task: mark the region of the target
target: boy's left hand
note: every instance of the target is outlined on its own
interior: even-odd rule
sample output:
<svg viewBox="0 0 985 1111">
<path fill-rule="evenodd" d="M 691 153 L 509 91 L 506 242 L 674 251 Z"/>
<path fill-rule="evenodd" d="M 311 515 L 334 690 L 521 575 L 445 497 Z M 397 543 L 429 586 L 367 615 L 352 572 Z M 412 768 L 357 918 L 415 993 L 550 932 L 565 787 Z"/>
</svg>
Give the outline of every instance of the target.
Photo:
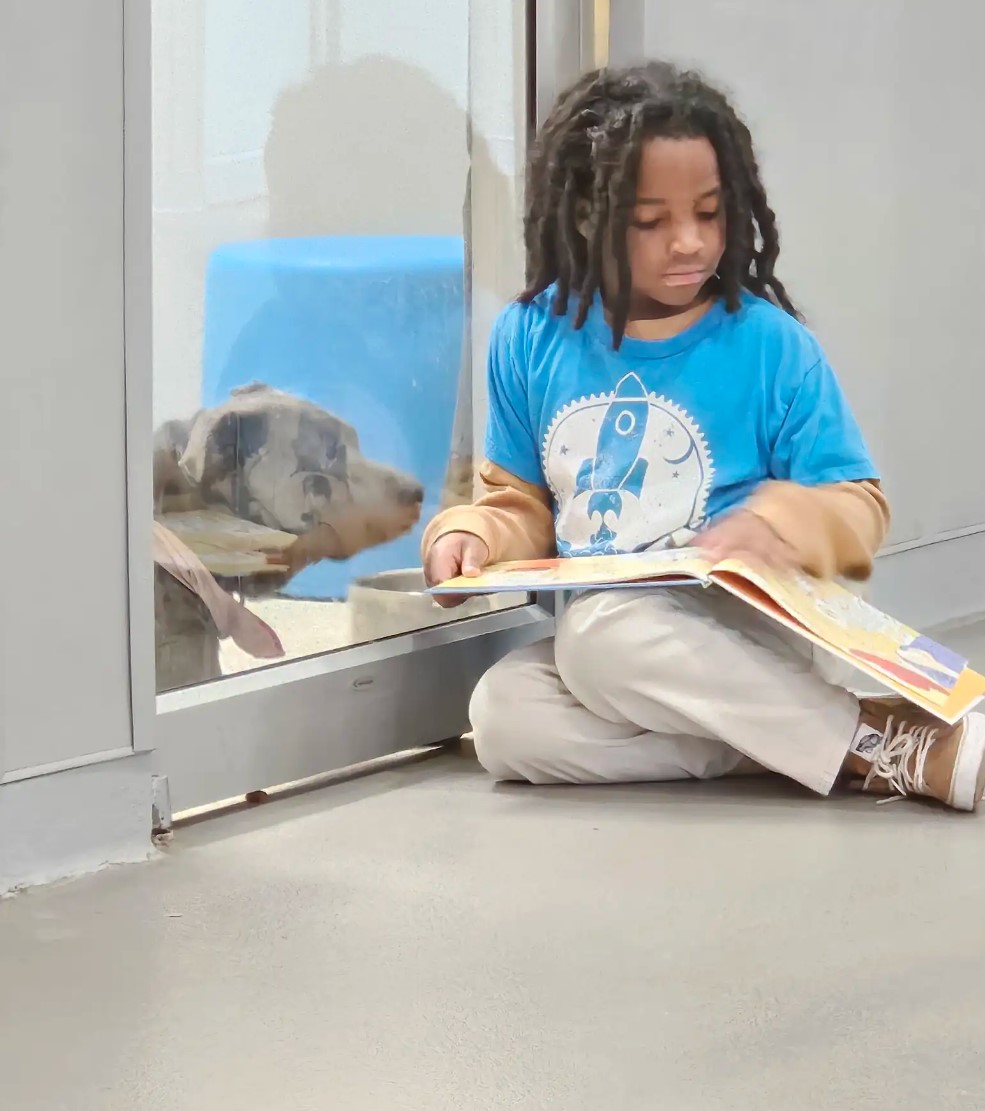
<svg viewBox="0 0 985 1111">
<path fill-rule="evenodd" d="M 758 565 L 777 573 L 786 574 L 799 569 L 794 551 L 764 520 L 748 510 L 739 510 L 698 536 L 694 542 L 702 551 L 706 558 L 715 562 L 731 558 L 742 560 L 754 567 Z"/>
</svg>

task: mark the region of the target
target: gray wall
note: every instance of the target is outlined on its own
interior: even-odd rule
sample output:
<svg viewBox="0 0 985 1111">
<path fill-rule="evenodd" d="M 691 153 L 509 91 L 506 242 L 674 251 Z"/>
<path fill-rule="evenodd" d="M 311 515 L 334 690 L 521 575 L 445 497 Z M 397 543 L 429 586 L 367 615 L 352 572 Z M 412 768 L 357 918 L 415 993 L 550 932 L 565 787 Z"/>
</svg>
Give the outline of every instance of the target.
<svg viewBox="0 0 985 1111">
<path fill-rule="evenodd" d="M 4 433 L 0 440 L 3 571 L 0 582 L 0 773 L 83 760 L 94 753 L 130 746 L 127 593 L 123 349 L 122 3 L 102 0 L 4 0 L 0 5 L 0 364 L 2 368 Z"/>
<path fill-rule="evenodd" d="M 979 141 L 985 76 L 980 60 L 985 10 L 964 0 L 882 0 L 862 4 L 859 0 L 688 0 L 613 1 L 613 63 L 648 55 L 695 63 L 733 91 L 760 147 L 764 172 L 783 235 L 782 276 L 820 336 L 852 399 L 882 467 L 895 510 L 893 543 L 922 544 L 958 530 L 985 529 L 985 486 L 981 454 L 985 356 L 979 320 L 985 298 L 985 146 Z M 985 576 L 980 538 L 953 540 L 904 561 L 913 569 L 894 584 L 889 603 L 905 609 L 917 588 L 949 597 L 941 608 L 916 607 L 920 620 L 945 620 L 985 608 Z M 970 575 L 958 592 L 934 576 Z"/>
</svg>

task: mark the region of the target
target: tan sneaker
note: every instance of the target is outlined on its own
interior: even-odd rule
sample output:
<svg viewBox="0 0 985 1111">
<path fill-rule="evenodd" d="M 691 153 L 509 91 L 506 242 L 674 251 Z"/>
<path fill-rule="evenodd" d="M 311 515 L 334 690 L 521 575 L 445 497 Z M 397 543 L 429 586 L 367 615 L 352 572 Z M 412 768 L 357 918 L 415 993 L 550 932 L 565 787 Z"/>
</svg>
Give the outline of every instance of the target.
<svg viewBox="0 0 985 1111">
<path fill-rule="evenodd" d="M 900 699 L 865 699 L 861 704 L 860 725 L 851 749 L 855 759 L 870 767 L 861 784 L 862 790 L 905 797 L 922 797 L 934 799 L 958 810 L 975 811 L 985 791 L 985 714 L 973 713 L 951 727 Z"/>
</svg>

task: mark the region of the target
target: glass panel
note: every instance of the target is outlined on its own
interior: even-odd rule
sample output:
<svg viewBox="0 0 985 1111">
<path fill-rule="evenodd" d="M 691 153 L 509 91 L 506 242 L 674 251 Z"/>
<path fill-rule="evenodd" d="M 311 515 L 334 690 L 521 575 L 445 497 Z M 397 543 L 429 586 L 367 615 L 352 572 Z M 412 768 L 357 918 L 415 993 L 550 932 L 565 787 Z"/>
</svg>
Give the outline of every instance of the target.
<svg viewBox="0 0 985 1111">
<path fill-rule="evenodd" d="M 524 602 L 522 597 L 477 600 L 454 612 L 439 611 L 423 594 L 418 551 L 423 524 L 444 505 L 471 498 L 472 434 L 468 267 L 470 162 L 467 134 L 468 3 L 455 0 L 154 0 L 154 335 L 156 614 L 159 691 L 282 660 L 332 650 Z"/>
</svg>

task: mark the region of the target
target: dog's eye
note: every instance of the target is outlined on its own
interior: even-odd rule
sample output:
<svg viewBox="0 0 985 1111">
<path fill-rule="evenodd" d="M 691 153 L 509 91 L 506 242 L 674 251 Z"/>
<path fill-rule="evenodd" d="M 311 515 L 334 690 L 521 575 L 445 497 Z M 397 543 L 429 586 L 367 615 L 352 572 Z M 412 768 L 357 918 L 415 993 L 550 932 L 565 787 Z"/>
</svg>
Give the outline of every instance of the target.
<svg viewBox="0 0 985 1111">
<path fill-rule="evenodd" d="M 328 469 L 331 474 L 340 479 L 344 479 L 348 472 L 347 448 L 345 444 L 340 444 L 334 457 L 329 462 Z"/>
<path fill-rule="evenodd" d="M 329 479 L 323 475 L 319 474 L 309 474 L 304 477 L 302 487 L 305 497 L 315 498 L 319 498 L 326 501 L 331 499 L 332 489 Z"/>
<path fill-rule="evenodd" d="M 316 419 L 303 414 L 299 419 L 294 446 L 295 453 L 302 467 L 306 466 L 312 470 L 321 470 L 330 465 L 337 456 L 341 445 L 339 429 L 334 422 L 322 416 Z"/>
</svg>

